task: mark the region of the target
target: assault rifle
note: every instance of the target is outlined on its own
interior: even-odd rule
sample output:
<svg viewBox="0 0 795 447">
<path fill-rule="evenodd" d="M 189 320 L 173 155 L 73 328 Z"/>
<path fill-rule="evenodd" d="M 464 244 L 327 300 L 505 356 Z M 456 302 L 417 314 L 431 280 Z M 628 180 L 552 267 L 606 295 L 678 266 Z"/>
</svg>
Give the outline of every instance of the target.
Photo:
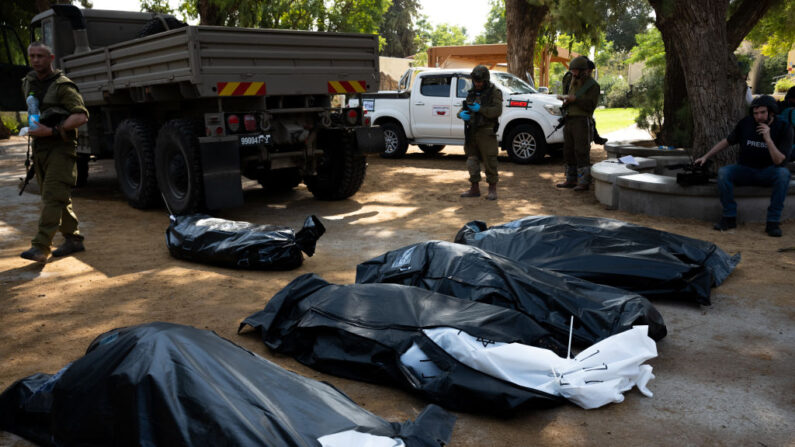
<svg viewBox="0 0 795 447">
<path fill-rule="evenodd" d="M 21 184 L 19 194 L 21 196 L 32 178 L 35 176 L 35 169 L 34 164 L 30 156 L 30 137 L 28 137 L 27 151 L 25 163 L 26 173 L 24 180 L 20 178 Z"/>
</svg>

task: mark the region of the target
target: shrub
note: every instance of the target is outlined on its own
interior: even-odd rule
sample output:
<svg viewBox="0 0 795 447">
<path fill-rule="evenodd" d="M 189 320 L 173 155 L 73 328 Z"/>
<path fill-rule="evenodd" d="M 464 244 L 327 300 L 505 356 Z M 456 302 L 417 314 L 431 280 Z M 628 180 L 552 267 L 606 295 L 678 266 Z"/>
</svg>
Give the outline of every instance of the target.
<svg viewBox="0 0 795 447">
<path fill-rule="evenodd" d="M 5 126 L 10 130 L 11 134 L 17 134 L 20 128 L 20 123 L 16 119 L 13 113 L 2 113 L 2 121 Z"/>
<path fill-rule="evenodd" d="M 657 68 L 651 68 L 646 70 L 636 86 L 632 99 L 635 106 L 639 108 L 639 112 L 636 122 L 639 128 L 647 130 L 656 138 L 662 128 L 663 118 L 663 106 L 664 92 L 663 87 L 664 77 L 664 73 L 663 69 Z"/>
<path fill-rule="evenodd" d="M 787 76 L 778 80 L 775 85 L 775 92 L 782 92 L 786 93 L 789 89 L 795 86 L 795 80 L 791 77 Z"/>
<path fill-rule="evenodd" d="M 606 108 L 622 108 L 633 107 L 629 86 L 623 78 L 617 78 L 616 80 L 605 93 L 604 101 Z"/>
</svg>

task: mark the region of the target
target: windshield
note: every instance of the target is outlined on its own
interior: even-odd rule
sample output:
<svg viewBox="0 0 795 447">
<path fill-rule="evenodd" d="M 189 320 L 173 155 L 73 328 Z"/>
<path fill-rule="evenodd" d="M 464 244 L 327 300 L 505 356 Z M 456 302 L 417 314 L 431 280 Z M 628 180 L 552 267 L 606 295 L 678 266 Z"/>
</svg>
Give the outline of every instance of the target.
<svg viewBox="0 0 795 447">
<path fill-rule="evenodd" d="M 527 82 L 509 73 L 497 72 L 491 72 L 491 80 L 496 84 L 506 89 L 512 94 L 518 94 L 537 93 L 537 91 L 530 86 Z"/>
</svg>

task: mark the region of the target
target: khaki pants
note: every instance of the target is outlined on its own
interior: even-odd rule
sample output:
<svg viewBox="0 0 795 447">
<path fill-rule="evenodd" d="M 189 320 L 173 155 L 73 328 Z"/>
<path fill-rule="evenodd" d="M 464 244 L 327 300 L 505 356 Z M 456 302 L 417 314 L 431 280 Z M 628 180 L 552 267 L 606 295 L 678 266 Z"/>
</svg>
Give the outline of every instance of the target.
<svg viewBox="0 0 795 447">
<path fill-rule="evenodd" d="M 566 165 L 581 168 L 590 166 L 590 145 L 592 139 L 590 117 L 584 116 L 569 116 L 564 127 L 564 160 Z"/>
<path fill-rule="evenodd" d="M 71 191 L 76 182 L 77 175 L 76 154 L 74 148 L 60 145 L 51 147 L 34 149 L 33 157 L 38 185 L 40 189 L 43 206 L 38 225 L 38 231 L 31 244 L 49 254 L 54 234 L 59 230 L 66 237 L 76 237 L 83 239 L 79 234 L 77 218 L 72 208 Z"/>
<path fill-rule="evenodd" d="M 471 135 L 467 137 L 464 149 L 467 159 L 466 163 L 469 174 L 469 181 L 472 183 L 478 183 L 481 179 L 481 162 L 486 174 L 486 181 L 490 184 L 496 184 L 498 181 L 497 159 L 498 151 L 498 147 L 496 135 L 490 128 L 482 127 L 474 131 Z"/>
</svg>

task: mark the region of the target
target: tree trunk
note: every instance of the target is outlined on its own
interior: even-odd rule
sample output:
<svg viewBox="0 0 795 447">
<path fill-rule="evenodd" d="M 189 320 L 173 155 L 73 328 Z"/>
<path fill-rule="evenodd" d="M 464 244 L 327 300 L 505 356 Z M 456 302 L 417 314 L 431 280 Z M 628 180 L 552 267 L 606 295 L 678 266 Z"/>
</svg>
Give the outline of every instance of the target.
<svg viewBox="0 0 795 447">
<path fill-rule="evenodd" d="M 219 8 L 216 3 L 211 0 L 198 0 L 198 10 L 200 18 L 200 25 L 209 25 L 222 26 L 225 24 Z"/>
<path fill-rule="evenodd" d="M 648 0 L 656 14 L 658 27 L 662 34 L 668 52 L 669 43 L 679 60 L 686 87 L 686 95 L 692 115 L 693 126 L 692 155 L 700 156 L 729 134 L 735 123 L 747 113 L 745 102 L 745 80 L 733 52 L 756 23 L 777 0 L 741 0 L 728 21 L 729 0 L 703 0 L 695 3 L 690 0 Z M 715 158 L 719 166 L 734 162 L 734 151 L 724 151 Z M 685 91 L 673 91 L 680 87 L 673 81 L 666 84 L 666 100 L 673 95 L 685 96 Z M 669 123 L 676 121 L 676 113 L 666 106 L 665 121 Z"/>
<path fill-rule="evenodd" d="M 533 6 L 526 0 L 505 0 L 505 7 L 507 46 L 507 52 L 508 72 L 509 72 L 529 82 L 528 74 L 534 75 L 534 64 L 535 46 L 540 28 L 549 11 L 548 6 Z"/>
<path fill-rule="evenodd" d="M 669 33 L 663 35 L 666 57 L 666 67 L 664 83 L 664 103 L 663 112 L 664 120 L 658 143 L 668 146 L 691 148 L 693 141 L 693 122 L 692 113 L 688 110 L 687 91 L 687 86 L 678 55 Z"/>
</svg>

